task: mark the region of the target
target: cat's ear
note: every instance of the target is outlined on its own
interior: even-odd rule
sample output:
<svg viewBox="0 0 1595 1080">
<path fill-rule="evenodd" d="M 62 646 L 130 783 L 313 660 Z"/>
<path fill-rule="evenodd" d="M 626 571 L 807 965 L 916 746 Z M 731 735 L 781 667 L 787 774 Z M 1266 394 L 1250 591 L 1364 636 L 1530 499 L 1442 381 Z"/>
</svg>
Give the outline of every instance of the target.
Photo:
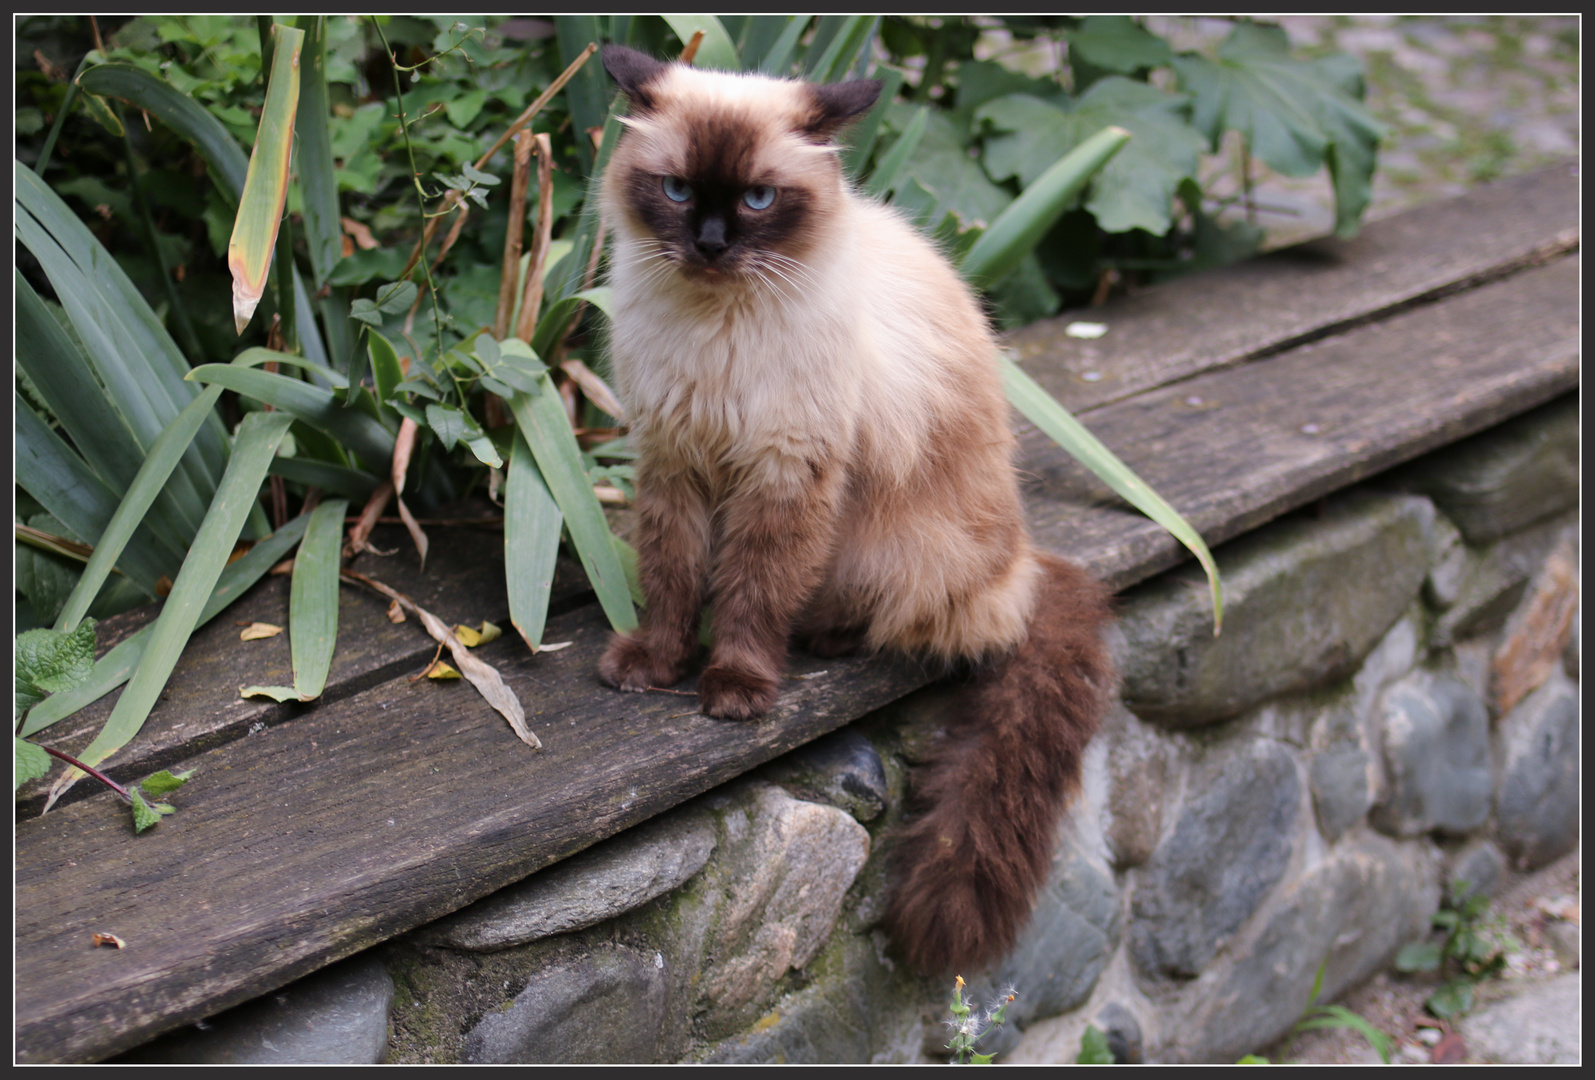
<svg viewBox="0 0 1595 1080">
<path fill-rule="evenodd" d="M 871 108 L 882 90 L 883 84 L 880 80 L 865 79 L 831 84 L 812 84 L 808 87 L 813 105 L 811 113 L 801 127 L 802 133 L 816 141 L 825 142 L 844 124 Z"/>
<path fill-rule="evenodd" d="M 667 69 L 669 65 L 639 51 L 625 46 L 609 44 L 602 47 L 600 55 L 603 66 L 619 87 L 627 96 L 636 112 L 653 109 L 655 102 L 649 88 Z"/>
</svg>

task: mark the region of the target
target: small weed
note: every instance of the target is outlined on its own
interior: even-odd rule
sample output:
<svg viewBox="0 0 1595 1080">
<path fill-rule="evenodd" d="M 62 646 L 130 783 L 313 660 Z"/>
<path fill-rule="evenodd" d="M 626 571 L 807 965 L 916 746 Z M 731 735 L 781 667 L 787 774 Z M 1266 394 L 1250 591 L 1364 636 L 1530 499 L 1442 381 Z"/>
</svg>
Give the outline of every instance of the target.
<svg viewBox="0 0 1595 1080">
<path fill-rule="evenodd" d="M 1445 905 L 1430 917 L 1433 928 L 1444 933 L 1443 940 L 1412 943 L 1402 949 L 1395 961 L 1398 970 L 1409 973 L 1438 972 L 1443 985 L 1425 1001 L 1426 1009 L 1442 1020 L 1471 1011 L 1474 1003 L 1474 986 L 1503 970 L 1507 955 L 1522 946 L 1506 929 L 1502 917 L 1489 915 L 1489 896 L 1473 891 L 1468 881 L 1454 880 Z"/>
<path fill-rule="evenodd" d="M 1015 1000 L 1016 994 L 1011 988 L 1000 993 L 997 999 L 983 1011 L 978 1012 L 969 1004 L 964 1001 L 962 992 L 966 982 L 957 975 L 950 1010 L 953 1018 L 946 1022 L 954 1031 L 953 1037 L 947 1045 L 952 1055 L 951 1062 L 961 1064 L 990 1064 L 995 1056 L 974 1051 L 978 1042 L 1004 1022 L 1007 1007 Z"/>
</svg>

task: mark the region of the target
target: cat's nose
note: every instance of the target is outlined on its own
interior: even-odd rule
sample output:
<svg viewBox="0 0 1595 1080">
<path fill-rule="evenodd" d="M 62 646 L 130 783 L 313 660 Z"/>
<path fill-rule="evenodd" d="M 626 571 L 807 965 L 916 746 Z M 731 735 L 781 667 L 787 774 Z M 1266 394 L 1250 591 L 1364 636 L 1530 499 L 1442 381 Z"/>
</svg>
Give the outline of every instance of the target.
<svg viewBox="0 0 1595 1080">
<path fill-rule="evenodd" d="M 728 246 L 726 238 L 726 228 L 723 218 L 715 216 L 704 218 L 694 245 L 704 257 L 713 260 L 723 253 Z"/>
</svg>

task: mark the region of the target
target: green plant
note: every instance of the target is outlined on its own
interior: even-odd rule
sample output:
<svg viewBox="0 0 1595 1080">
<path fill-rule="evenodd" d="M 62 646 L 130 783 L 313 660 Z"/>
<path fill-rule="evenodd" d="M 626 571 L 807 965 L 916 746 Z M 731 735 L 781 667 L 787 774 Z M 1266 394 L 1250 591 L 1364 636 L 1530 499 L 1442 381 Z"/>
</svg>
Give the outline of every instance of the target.
<svg viewBox="0 0 1595 1080">
<path fill-rule="evenodd" d="M 1116 1059 L 1110 1047 L 1107 1035 L 1095 1026 L 1088 1024 L 1082 1036 L 1081 1050 L 1076 1059 L 1076 1064 L 1092 1065 L 1116 1063 Z"/>
<path fill-rule="evenodd" d="M 949 1008 L 952 1018 L 945 1023 L 954 1031 L 948 1046 L 953 1064 L 987 1064 L 993 1061 L 995 1055 L 976 1052 L 978 1042 L 1004 1022 L 1007 1007 L 1017 998 L 1013 989 L 1004 990 L 985 1010 L 978 1010 L 963 1000 L 964 980 L 959 975 L 955 980 L 953 998 Z"/>
<path fill-rule="evenodd" d="M 1310 1030 L 1341 1029 L 1354 1031 L 1368 1041 L 1385 1065 L 1391 1061 L 1391 1041 L 1388 1035 L 1374 1026 L 1363 1017 L 1344 1006 L 1319 1004 L 1318 1000 L 1328 962 L 1327 956 L 1316 972 L 1308 1005 L 1292 1030 L 1292 1034 Z"/>
<path fill-rule="evenodd" d="M 1431 916 L 1431 924 L 1440 939 L 1410 943 L 1398 953 L 1395 963 L 1398 970 L 1410 973 L 1437 972 L 1443 985 L 1426 999 L 1426 1008 L 1442 1021 L 1472 1010 L 1475 985 L 1499 973 L 1505 966 L 1507 955 L 1522 946 L 1506 929 L 1503 918 L 1489 914 L 1489 895 L 1475 890 L 1470 882 L 1458 879 L 1452 883 L 1442 907 Z"/>
</svg>

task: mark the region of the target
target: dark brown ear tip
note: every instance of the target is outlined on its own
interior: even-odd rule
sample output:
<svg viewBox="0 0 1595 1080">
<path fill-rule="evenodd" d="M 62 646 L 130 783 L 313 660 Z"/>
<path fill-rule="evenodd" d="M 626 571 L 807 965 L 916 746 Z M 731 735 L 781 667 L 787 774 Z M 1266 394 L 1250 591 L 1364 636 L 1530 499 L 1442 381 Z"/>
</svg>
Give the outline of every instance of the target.
<svg viewBox="0 0 1595 1080">
<path fill-rule="evenodd" d="M 668 64 L 638 50 L 612 43 L 603 45 L 599 54 L 602 65 L 621 90 L 634 100 L 646 96 L 643 92 L 646 86 L 664 72 Z"/>
</svg>

